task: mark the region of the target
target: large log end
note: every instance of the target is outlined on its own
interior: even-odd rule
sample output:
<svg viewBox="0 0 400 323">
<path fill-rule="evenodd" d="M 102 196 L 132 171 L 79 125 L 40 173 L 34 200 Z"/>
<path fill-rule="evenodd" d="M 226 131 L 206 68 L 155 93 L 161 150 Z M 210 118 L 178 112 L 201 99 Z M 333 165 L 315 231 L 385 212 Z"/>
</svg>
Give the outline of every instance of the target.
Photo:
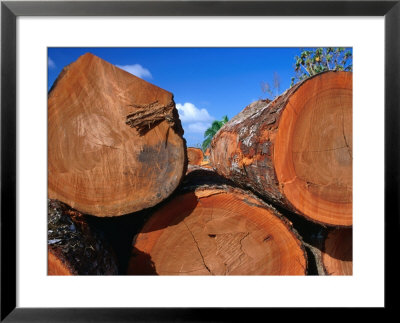
<svg viewBox="0 0 400 323">
<path fill-rule="evenodd" d="M 178 186 L 186 171 L 187 162 L 186 143 L 183 137 L 183 132 L 172 94 L 133 75 L 89 53 L 84 55 L 64 69 L 51 89 L 48 99 L 48 189 L 50 198 L 58 199 L 85 213 L 100 216 L 113 216 L 131 213 L 154 206 L 169 196 Z"/>
<path fill-rule="evenodd" d="M 175 197 L 152 216 L 138 235 L 135 242 L 128 271 L 130 275 L 254 275 L 305 275 L 307 271 L 307 260 L 303 245 L 289 223 L 282 218 L 275 210 L 247 192 L 224 185 L 202 185 L 193 190 L 188 190 Z"/>
<path fill-rule="evenodd" d="M 211 142 L 211 163 L 218 172 L 242 186 L 250 188 L 270 201 L 306 217 L 312 221 L 326 225 L 348 227 L 352 225 L 352 72 L 330 72 L 318 74 L 294 86 L 273 101 L 258 101 L 251 104 L 222 127 Z"/>
</svg>

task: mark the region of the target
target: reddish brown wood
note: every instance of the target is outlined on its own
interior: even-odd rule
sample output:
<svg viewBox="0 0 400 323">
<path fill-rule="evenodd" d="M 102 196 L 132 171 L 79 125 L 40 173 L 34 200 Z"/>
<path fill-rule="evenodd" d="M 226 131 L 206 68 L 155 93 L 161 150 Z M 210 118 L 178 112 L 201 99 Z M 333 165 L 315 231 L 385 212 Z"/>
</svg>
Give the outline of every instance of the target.
<svg viewBox="0 0 400 323">
<path fill-rule="evenodd" d="M 353 271 L 352 252 L 352 228 L 348 229 L 337 229 L 330 232 L 327 237 L 325 241 L 324 250 L 322 253 L 322 260 L 325 271 L 327 275 L 352 275 Z"/>
<path fill-rule="evenodd" d="M 155 212 L 135 239 L 128 271 L 130 275 L 295 275 L 306 275 L 307 259 L 301 240 L 288 221 L 279 214 L 276 210 L 248 192 L 223 184 L 223 179 L 212 180 L 213 176 L 210 171 L 199 169 L 189 174 L 180 193 L 175 196 Z"/>
<path fill-rule="evenodd" d="M 111 248 L 101 235 L 89 226 L 87 220 L 84 215 L 79 212 L 56 200 L 49 200 L 48 207 L 48 275 L 114 275 L 118 274 L 118 270 L 115 255 Z"/>
<path fill-rule="evenodd" d="M 58 199 L 85 213 L 100 216 L 116 216 L 141 210 L 155 205 L 165 199 L 176 189 L 185 173 L 187 161 L 186 146 L 181 125 L 172 94 L 137 77 L 89 53 L 82 56 L 75 62 L 64 68 L 48 95 L 48 185 L 49 197 Z"/>
<path fill-rule="evenodd" d="M 203 153 L 201 149 L 192 147 L 188 147 L 187 150 L 188 160 L 188 164 L 191 165 L 201 165 L 201 164 L 203 161 L 204 157 Z"/>
<path fill-rule="evenodd" d="M 205 152 L 204 151 L 204 156 L 203 160 L 200 165 L 201 166 L 209 169 L 213 169 L 213 168 L 210 162 L 210 148 L 207 148 Z"/>
<path fill-rule="evenodd" d="M 200 165 L 200 166 L 211 170 L 212 168 L 213 170 L 213 168 L 210 162 L 208 161 L 203 161 Z"/>
<path fill-rule="evenodd" d="M 211 170 L 209 165 L 190 165 L 189 163 L 188 167 L 186 175 L 187 175 L 195 171 L 201 170 L 206 171 L 211 171 Z"/>
<path fill-rule="evenodd" d="M 253 103 L 223 126 L 211 142 L 211 163 L 218 173 L 232 180 L 241 186 L 250 188 L 270 201 L 304 216 L 310 220 L 327 225 L 338 226 L 352 226 L 352 72 L 325 72 L 317 75 L 297 84 L 271 102 L 261 100 Z"/>
<path fill-rule="evenodd" d="M 63 257 L 59 252 L 57 255 L 56 250 L 50 247 L 48 249 L 48 275 L 63 276 L 67 275 L 69 276 L 74 275 L 78 275 L 77 271 L 75 271 L 64 259 L 63 261 Z"/>
</svg>

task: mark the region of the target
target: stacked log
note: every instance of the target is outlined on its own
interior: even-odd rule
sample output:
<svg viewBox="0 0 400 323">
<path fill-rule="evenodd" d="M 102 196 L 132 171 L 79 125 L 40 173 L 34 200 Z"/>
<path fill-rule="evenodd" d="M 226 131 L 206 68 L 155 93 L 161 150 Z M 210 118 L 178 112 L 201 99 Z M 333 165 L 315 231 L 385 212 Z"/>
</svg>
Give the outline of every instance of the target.
<svg viewBox="0 0 400 323">
<path fill-rule="evenodd" d="M 118 274 L 118 270 L 116 258 L 114 252 L 99 232 L 97 232 L 91 228 L 83 214 L 56 200 L 49 200 L 48 205 L 48 275 L 114 275 Z"/>
<path fill-rule="evenodd" d="M 50 91 L 48 99 L 48 190 L 50 198 L 57 199 L 84 213 L 101 217 L 108 216 L 117 216 L 139 211 L 156 205 L 168 197 L 178 186 L 186 172 L 187 163 L 186 146 L 181 125 L 172 94 L 137 77 L 89 53 L 82 56 L 75 62 L 64 68 Z"/>
<path fill-rule="evenodd" d="M 324 248 L 322 255 L 322 261 L 325 273 L 328 275 L 352 275 L 352 228 L 348 229 L 336 229 L 331 231 L 328 235 L 325 241 Z"/>
<path fill-rule="evenodd" d="M 202 161 L 203 163 L 204 156 L 202 150 L 198 148 L 192 147 L 188 147 L 187 150 L 188 161 L 188 165 L 201 165 Z"/>
<path fill-rule="evenodd" d="M 325 225 L 347 227 L 352 226 L 352 73 L 331 71 L 319 74 L 295 85 L 273 101 L 258 101 L 251 104 L 222 127 L 211 142 L 211 163 L 218 173 L 232 180 L 242 187 L 250 189 L 274 204 L 303 216 L 309 220 Z"/>
<path fill-rule="evenodd" d="M 213 139 L 209 150 L 205 154 L 198 148 L 187 147 L 172 94 L 124 71 L 91 54 L 86 54 L 64 69 L 50 91 L 48 98 L 48 180 L 49 204 L 48 233 L 48 275 L 112 275 L 127 271 L 131 275 L 304 275 L 309 274 L 352 275 L 352 74 L 345 72 L 328 72 L 319 74 L 295 85 L 273 101 L 263 100 L 252 103 L 222 127 Z"/>
<path fill-rule="evenodd" d="M 187 176 L 180 192 L 167 202 L 152 215 L 135 239 L 127 274 L 136 275 L 294 275 L 305 275 L 307 271 L 307 257 L 300 238 L 290 224 L 278 211 L 249 192 L 232 186 L 209 170 L 198 169 Z"/>
</svg>

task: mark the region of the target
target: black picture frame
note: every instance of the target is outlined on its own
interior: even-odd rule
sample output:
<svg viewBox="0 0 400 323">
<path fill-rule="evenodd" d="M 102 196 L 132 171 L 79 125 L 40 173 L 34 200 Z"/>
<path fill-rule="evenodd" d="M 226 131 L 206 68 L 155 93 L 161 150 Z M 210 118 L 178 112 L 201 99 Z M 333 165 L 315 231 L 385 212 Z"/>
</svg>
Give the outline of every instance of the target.
<svg viewBox="0 0 400 323">
<path fill-rule="evenodd" d="M 260 315 L 264 315 L 265 308 L 212 308 L 56 308 L 16 308 L 17 293 L 16 288 L 16 188 L 16 137 L 17 133 L 16 116 L 16 20 L 18 16 L 384 16 L 385 23 L 385 175 L 385 309 L 393 308 L 396 304 L 394 291 L 398 285 L 398 274 L 394 272 L 396 268 L 392 263 L 392 259 L 397 258 L 398 250 L 395 238 L 399 236 L 399 183 L 400 175 L 399 168 L 400 156 L 399 137 L 400 83 L 400 0 L 394 1 L 120 1 L 86 1 L 79 2 L 37 1 L 2 1 L 1 6 L 1 321 L 10 322 L 86 322 L 90 321 L 105 322 L 151 321 L 155 322 L 168 321 L 182 322 L 195 321 L 236 321 L 246 317 L 245 321 L 252 321 Z"/>
</svg>

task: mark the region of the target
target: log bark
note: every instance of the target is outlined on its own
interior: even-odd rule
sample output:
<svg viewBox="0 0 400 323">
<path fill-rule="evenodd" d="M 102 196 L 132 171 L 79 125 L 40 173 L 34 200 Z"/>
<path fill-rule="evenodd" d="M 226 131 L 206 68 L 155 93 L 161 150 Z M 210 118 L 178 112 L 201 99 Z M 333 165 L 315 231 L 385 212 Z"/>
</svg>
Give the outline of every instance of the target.
<svg viewBox="0 0 400 323">
<path fill-rule="evenodd" d="M 328 235 L 325 241 L 324 248 L 322 255 L 322 261 L 325 272 L 328 275 L 352 275 L 352 271 L 353 266 L 352 259 L 352 228 L 348 229 L 336 229 L 331 231 Z"/>
<path fill-rule="evenodd" d="M 48 185 L 49 197 L 60 200 L 85 213 L 98 216 L 116 216 L 130 213 L 154 206 L 166 198 L 177 188 L 185 173 L 187 164 L 186 143 L 183 137 L 183 132 L 172 94 L 141 79 L 91 54 L 87 53 L 62 71 L 48 95 Z"/>
<path fill-rule="evenodd" d="M 56 200 L 49 200 L 48 205 L 48 275 L 114 275 L 118 274 L 118 269 L 115 255 L 109 245 L 102 237 L 100 233 L 92 229 L 88 224 L 83 214 Z"/>
<path fill-rule="evenodd" d="M 196 172 L 200 170 L 205 171 L 212 171 L 212 170 L 209 165 L 190 165 L 189 163 L 187 171 L 186 176 L 191 173 L 195 171 L 197 171 Z"/>
<path fill-rule="evenodd" d="M 210 155 L 210 148 L 207 148 L 205 152 L 204 151 L 204 156 L 208 158 Z"/>
<path fill-rule="evenodd" d="M 301 240 L 289 222 L 273 208 L 250 193 L 226 184 L 225 179 L 208 170 L 198 169 L 190 173 L 185 179 L 182 189 L 152 215 L 134 241 L 132 254 L 128 269 L 129 275 L 293 275 L 305 275 L 307 271 L 307 256 Z"/>
<path fill-rule="evenodd" d="M 201 164 L 203 161 L 204 157 L 203 153 L 201 149 L 192 147 L 188 147 L 187 150 L 188 160 L 188 164 L 191 165 L 201 165 Z"/>
<path fill-rule="evenodd" d="M 200 165 L 201 166 L 209 169 L 213 169 L 213 168 L 210 162 L 210 148 L 207 148 L 205 152 L 204 151 L 204 156 L 203 160 Z"/>
<path fill-rule="evenodd" d="M 200 166 L 211 170 L 212 168 L 213 170 L 213 168 L 209 161 L 203 161 L 200 165 Z"/>
<path fill-rule="evenodd" d="M 269 201 L 318 223 L 333 226 L 352 226 L 352 72 L 324 72 L 295 85 L 273 101 L 258 101 L 253 103 L 223 126 L 213 139 L 211 145 L 211 163 L 218 173 L 229 178 L 239 185 L 249 188 Z"/>
</svg>

